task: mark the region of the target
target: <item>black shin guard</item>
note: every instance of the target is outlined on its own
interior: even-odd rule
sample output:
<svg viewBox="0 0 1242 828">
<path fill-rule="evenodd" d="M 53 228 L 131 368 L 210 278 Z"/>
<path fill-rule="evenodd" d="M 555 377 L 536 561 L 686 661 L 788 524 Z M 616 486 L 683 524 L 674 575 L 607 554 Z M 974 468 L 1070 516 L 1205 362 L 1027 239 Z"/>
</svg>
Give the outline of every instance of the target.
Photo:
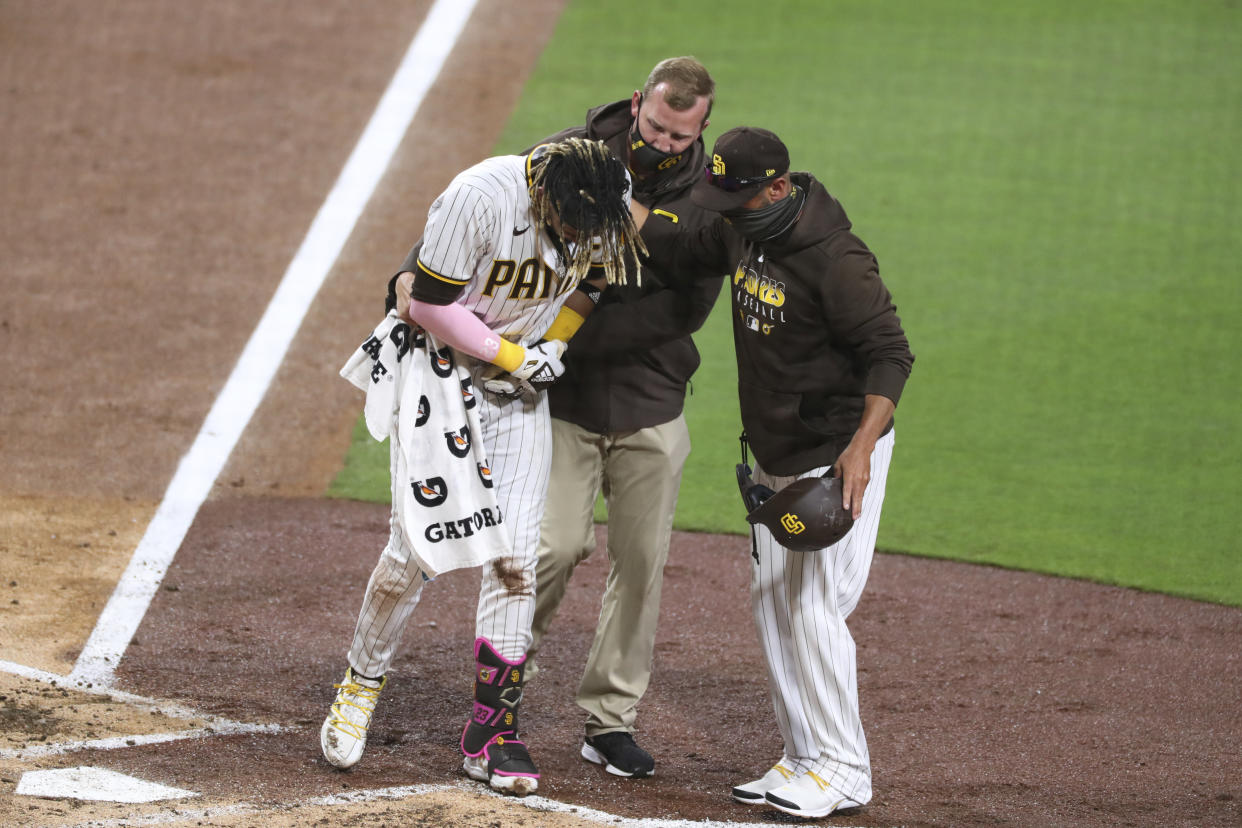
<svg viewBox="0 0 1242 828">
<path fill-rule="evenodd" d="M 538 779 L 539 773 L 525 746 L 518 738 L 518 712 L 521 699 L 525 668 L 525 658 L 516 662 L 509 662 L 497 653 L 485 638 L 477 638 L 475 646 L 476 669 L 472 720 L 466 725 L 461 738 L 461 749 L 468 758 L 486 763 L 487 774 L 495 787 L 496 777 L 524 777 Z"/>
</svg>

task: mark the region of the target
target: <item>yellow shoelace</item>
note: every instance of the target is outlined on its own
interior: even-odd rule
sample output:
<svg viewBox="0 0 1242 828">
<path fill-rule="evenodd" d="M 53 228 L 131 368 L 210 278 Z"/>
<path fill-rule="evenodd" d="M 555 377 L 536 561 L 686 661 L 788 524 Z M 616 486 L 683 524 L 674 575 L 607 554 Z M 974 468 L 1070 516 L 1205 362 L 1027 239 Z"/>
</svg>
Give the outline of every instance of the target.
<svg viewBox="0 0 1242 828">
<path fill-rule="evenodd" d="M 831 788 L 830 784 L 813 772 L 808 772 L 807 775 L 811 777 L 822 790 L 827 791 Z"/>
<path fill-rule="evenodd" d="M 371 688 L 355 682 L 347 682 L 333 685 L 337 689 L 345 692 L 339 693 L 331 708 L 333 713 L 331 726 L 360 739 L 366 732 L 380 693 L 383 687 Z M 365 713 L 365 723 L 355 724 L 344 717 L 340 708 L 347 705 Z M 361 703 L 356 703 L 351 696 Z"/>
</svg>

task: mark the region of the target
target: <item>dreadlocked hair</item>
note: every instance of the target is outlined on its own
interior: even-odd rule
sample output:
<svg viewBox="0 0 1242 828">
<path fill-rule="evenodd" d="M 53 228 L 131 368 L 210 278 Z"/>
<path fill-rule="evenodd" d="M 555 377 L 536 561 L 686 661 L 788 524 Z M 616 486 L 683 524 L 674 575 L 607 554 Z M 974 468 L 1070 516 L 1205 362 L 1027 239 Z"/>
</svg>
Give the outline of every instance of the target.
<svg viewBox="0 0 1242 828">
<path fill-rule="evenodd" d="M 542 145 L 533 152 L 529 188 L 532 211 L 537 222 L 549 224 L 553 214 L 578 232 L 578 240 L 574 245 L 561 244 L 559 249 L 568 273 L 586 279 L 593 264 L 602 268 L 609 284 L 626 284 L 627 269 L 638 273 L 638 257 L 648 253 L 629 212 L 628 195 L 630 184 L 624 164 L 601 142 L 579 138 L 568 138 L 556 143 Z"/>
</svg>

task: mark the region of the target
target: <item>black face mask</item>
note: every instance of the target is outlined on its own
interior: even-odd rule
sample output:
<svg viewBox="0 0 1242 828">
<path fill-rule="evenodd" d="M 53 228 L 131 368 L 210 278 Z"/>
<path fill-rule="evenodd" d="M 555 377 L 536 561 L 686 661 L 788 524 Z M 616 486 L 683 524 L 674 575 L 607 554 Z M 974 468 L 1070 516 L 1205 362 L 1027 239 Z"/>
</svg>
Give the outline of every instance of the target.
<svg viewBox="0 0 1242 828">
<path fill-rule="evenodd" d="M 635 118 L 629 136 L 629 166 L 634 173 L 641 176 L 647 176 L 670 169 L 682 161 L 685 152 L 671 153 L 662 151 L 649 145 L 642 136 L 639 127 L 637 118 Z M 640 97 L 639 105 L 641 114 L 642 101 Z"/>
<path fill-rule="evenodd" d="M 740 209 L 727 211 L 722 214 L 739 234 L 750 241 L 758 243 L 770 240 L 779 236 L 791 227 L 800 213 L 806 199 L 806 191 L 795 186 L 789 196 L 764 207 L 753 209 Z"/>
</svg>

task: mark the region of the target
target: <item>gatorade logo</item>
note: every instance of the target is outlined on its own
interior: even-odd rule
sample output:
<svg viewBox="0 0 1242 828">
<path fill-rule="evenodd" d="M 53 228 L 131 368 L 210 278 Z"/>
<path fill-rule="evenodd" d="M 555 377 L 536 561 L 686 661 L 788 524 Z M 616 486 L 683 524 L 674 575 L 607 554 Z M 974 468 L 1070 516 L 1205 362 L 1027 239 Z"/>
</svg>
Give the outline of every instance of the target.
<svg viewBox="0 0 1242 828">
<path fill-rule="evenodd" d="M 449 348 L 445 347 L 436 352 L 430 354 L 430 362 L 434 373 L 442 378 L 450 376 L 453 372 L 454 366 L 452 355 Z"/>
<path fill-rule="evenodd" d="M 444 479 L 440 477 L 433 477 L 423 481 L 412 481 L 412 489 L 414 497 L 419 504 L 428 507 L 438 506 L 445 502 L 448 494 L 448 488 Z"/>
<path fill-rule="evenodd" d="M 471 452 L 471 437 L 468 425 L 463 425 L 461 429 L 457 432 L 445 432 L 445 438 L 448 449 L 456 457 L 464 457 Z"/>
</svg>

